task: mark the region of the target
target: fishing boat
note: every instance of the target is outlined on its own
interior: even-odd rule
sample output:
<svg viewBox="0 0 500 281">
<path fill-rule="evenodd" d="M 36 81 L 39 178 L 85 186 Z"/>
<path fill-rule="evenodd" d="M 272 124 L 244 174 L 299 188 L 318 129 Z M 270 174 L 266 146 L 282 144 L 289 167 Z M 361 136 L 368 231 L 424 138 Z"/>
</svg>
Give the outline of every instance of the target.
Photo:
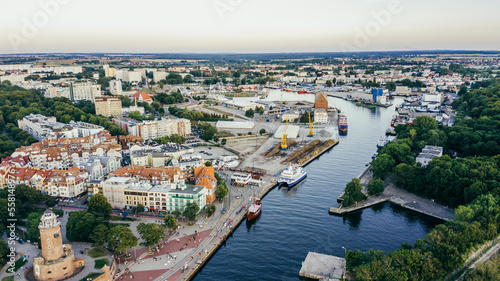
<svg viewBox="0 0 500 281">
<path fill-rule="evenodd" d="M 299 166 L 293 165 L 289 165 L 288 167 L 284 169 L 277 183 L 281 186 L 287 186 L 290 188 L 292 187 L 301 181 L 306 177 L 307 177 L 307 171 L 303 168 Z"/>
<path fill-rule="evenodd" d="M 348 129 L 347 117 L 344 115 L 339 115 L 339 132 L 344 134 L 347 133 Z"/>
<path fill-rule="evenodd" d="M 260 215 L 261 211 L 262 203 L 261 199 L 256 197 L 251 197 L 252 199 L 252 203 L 248 209 L 247 212 L 247 220 L 250 221 L 256 218 Z"/>
</svg>

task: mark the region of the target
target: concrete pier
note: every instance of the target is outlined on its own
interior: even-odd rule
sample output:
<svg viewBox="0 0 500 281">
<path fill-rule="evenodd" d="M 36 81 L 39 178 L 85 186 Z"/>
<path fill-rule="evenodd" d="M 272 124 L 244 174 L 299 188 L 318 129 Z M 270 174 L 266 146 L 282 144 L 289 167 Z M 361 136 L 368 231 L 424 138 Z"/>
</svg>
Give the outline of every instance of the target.
<svg viewBox="0 0 500 281">
<path fill-rule="evenodd" d="M 314 279 L 337 280 L 343 280 L 345 272 L 345 268 L 346 262 L 344 258 L 337 257 L 313 252 L 309 252 L 303 264 L 299 273 L 299 276 L 302 277 Z"/>
<path fill-rule="evenodd" d="M 337 208 L 333 207 L 329 208 L 329 213 L 337 215 L 342 215 L 386 202 L 391 202 L 407 209 L 423 214 L 446 221 L 451 220 L 455 218 L 454 211 L 431 200 L 423 198 L 400 188 L 399 188 L 393 183 L 391 177 L 384 182 L 385 186 L 385 191 L 381 194 L 373 196 L 369 196 L 366 200 L 356 203 L 349 207 L 342 207 L 342 202 Z M 364 191 L 367 193 L 366 186 L 371 180 L 373 175 L 370 170 L 371 166 L 369 166 L 359 177 L 361 182 L 364 187 Z"/>
</svg>

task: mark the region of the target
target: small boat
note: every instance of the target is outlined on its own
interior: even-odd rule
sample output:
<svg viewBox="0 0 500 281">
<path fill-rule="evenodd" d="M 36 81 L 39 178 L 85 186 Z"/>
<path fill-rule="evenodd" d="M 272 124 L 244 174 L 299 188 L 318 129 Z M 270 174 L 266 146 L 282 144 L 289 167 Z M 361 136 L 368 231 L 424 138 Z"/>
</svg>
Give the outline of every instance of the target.
<svg viewBox="0 0 500 281">
<path fill-rule="evenodd" d="M 306 94 L 307 92 L 308 91 L 301 90 L 297 92 L 300 94 Z"/>
<path fill-rule="evenodd" d="M 339 132 L 344 134 L 347 133 L 348 129 L 347 117 L 344 115 L 339 115 Z"/>
<path fill-rule="evenodd" d="M 427 112 L 427 109 L 422 107 L 416 107 L 415 110 L 417 112 Z"/>
<path fill-rule="evenodd" d="M 390 141 L 385 137 L 381 137 L 378 142 L 377 144 L 377 148 L 379 149 L 383 147 L 389 143 Z"/>
<path fill-rule="evenodd" d="M 436 108 L 432 109 L 428 109 L 427 111 L 431 113 L 440 113 L 440 109 Z"/>
<path fill-rule="evenodd" d="M 278 181 L 279 186 L 287 186 L 290 188 L 292 187 L 307 177 L 307 171 L 303 168 L 299 166 L 293 165 L 289 165 L 288 167 L 284 169 Z"/>
<path fill-rule="evenodd" d="M 247 213 L 247 220 L 250 221 L 256 218 L 260 215 L 261 211 L 262 203 L 261 199 L 256 197 L 252 197 L 252 205 L 248 208 Z"/>
</svg>

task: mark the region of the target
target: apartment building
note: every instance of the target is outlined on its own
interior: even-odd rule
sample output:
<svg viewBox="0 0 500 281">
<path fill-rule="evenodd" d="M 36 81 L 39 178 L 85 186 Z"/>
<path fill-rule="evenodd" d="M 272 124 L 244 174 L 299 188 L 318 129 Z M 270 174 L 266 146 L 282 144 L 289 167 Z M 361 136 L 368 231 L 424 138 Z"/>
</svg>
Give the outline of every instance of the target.
<svg viewBox="0 0 500 281">
<path fill-rule="evenodd" d="M 149 182 L 127 177 L 114 177 L 108 179 L 102 183 L 103 194 L 114 208 L 130 208 L 141 204 L 146 207 L 151 211 L 166 212 L 171 212 L 177 210 L 183 210 L 186 204 L 191 203 L 196 203 L 202 210 L 206 205 L 206 199 L 205 188 L 201 186 L 193 186 L 166 184 L 158 185 L 153 185 Z"/>
<path fill-rule="evenodd" d="M 97 97 L 94 102 L 95 104 L 96 115 L 101 115 L 107 117 L 112 117 L 121 116 L 122 114 L 122 105 L 121 98 L 117 97 Z"/>
<path fill-rule="evenodd" d="M 122 83 L 121 80 L 111 80 L 109 83 L 109 90 L 111 93 L 112 94 L 116 96 L 120 96 L 123 95 Z"/>
<path fill-rule="evenodd" d="M 88 177 L 88 173 L 84 170 L 78 168 L 74 168 L 67 170 L 57 170 L 59 169 L 50 170 L 34 168 L 23 168 L 11 167 L 0 171 L 0 181 L 3 186 L 10 184 L 18 185 L 19 184 L 25 184 L 53 197 L 64 197 L 68 198 L 77 196 L 81 194 L 86 190 L 84 184 Z"/>
<path fill-rule="evenodd" d="M 145 181 L 150 183 L 153 185 L 165 185 L 182 186 L 186 184 L 185 181 L 186 180 L 185 175 L 178 167 L 167 167 L 129 166 L 125 166 L 111 173 L 111 176 L 120 177 L 131 177 L 141 181 Z"/>
<path fill-rule="evenodd" d="M 165 117 L 160 120 L 148 121 L 139 122 L 129 118 L 113 118 L 113 122 L 117 124 L 121 128 L 125 129 L 127 133 L 136 136 L 140 136 L 146 140 L 149 139 L 154 139 L 175 134 L 186 136 L 191 134 L 191 123 L 189 120 L 182 118 L 175 119 L 173 118 L 165 118 Z"/>
<path fill-rule="evenodd" d="M 84 122 L 76 122 L 72 121 L 68 124 L 57 122 L 55 117 L 47 117 L 40 114 L 31 114 L 18 121 L 18 127 L 33 136 L 36 140 L 41 141 L 54 139 L 83 137 L 97 134 L 98 133 L 104 131 L 104 127 Z"/>
<path fill-rule="evenodd" d="M 164 145 L 153 147 L 149 147 L 142 149 L 139 147 L 130 149 L 130 160 L 132 166 L 143 166 L 162 167 L 166 166 L 173 159 L 179 159 L 181 155 L 191 153 L 195 152 L 194 151 L 193 147 L 176 144 L 171 143 L 171 144 Z"/>
</svg>

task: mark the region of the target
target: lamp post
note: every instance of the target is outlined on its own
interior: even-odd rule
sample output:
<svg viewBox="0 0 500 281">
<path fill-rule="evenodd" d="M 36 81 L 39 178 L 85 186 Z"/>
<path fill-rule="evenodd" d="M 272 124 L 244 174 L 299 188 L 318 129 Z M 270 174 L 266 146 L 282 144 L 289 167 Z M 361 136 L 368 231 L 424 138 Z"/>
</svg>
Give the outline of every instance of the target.
<svg viewBox="0 0 500 281">
<path fill-rule="evenodd" d="M 345 257 L 347 249 L 346 251 L 346 249 L 343 245 L 342 248 L 343 248 L 345 252 L 344 253 L 344 257 Z"/>
</svg>

